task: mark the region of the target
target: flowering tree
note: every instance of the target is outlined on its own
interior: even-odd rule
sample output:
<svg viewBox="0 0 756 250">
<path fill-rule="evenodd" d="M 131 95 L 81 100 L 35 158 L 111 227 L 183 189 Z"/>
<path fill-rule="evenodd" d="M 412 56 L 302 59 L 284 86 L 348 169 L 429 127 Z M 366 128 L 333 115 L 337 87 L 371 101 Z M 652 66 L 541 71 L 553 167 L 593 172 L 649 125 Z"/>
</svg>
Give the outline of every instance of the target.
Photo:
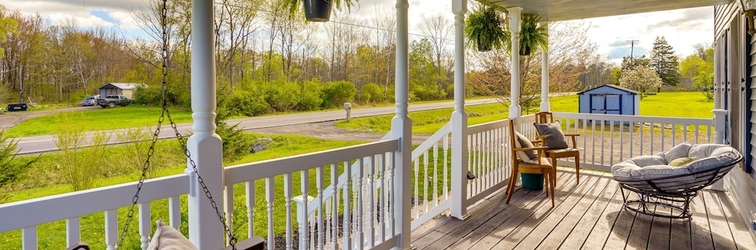
<svg viewBox="0 0 756 250">
<path fill-rule="evenodd" d="M 639 66 L 632 69 L 624 71 L 621 75 L 619 81 L 621 87 L 632 89 L 640 92 L 645 93 L 646 89 L 654 89 L 659 88 L 662 84 L 662 80 L 656 73 L 652 68 L 645 66 Z"/>
</svg>

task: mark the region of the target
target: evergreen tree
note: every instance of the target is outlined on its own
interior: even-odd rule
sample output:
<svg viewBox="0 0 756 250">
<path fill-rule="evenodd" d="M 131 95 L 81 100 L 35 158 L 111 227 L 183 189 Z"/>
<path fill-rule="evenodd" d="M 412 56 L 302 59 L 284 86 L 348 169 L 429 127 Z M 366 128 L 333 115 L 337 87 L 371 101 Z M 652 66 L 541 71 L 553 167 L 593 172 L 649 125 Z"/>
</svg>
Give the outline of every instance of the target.
<svg viewBox="0 0 756 250">
<path fill-rule="evenodd" d="M 621 71 L 624 71 L 631 70 L 638 66 L 651 67 L 651 60 L 647 57 L 644 55 L 642 56 L 633 58 L 629 57 L 623 57 L 623 60 L 621 64 Z"/>
<path fill-rule="evenodd" d="M 667 43 L 666 39 L 662 36 L 655 39 L 651 53 L 651 65 L 653 69 L 659 76 L 661 78 L 664 85 L 673 86 L 677 86 L 680 81 L 680 74 L 678 71 L 678 66 L 679 62 L 678 58 L 674 53 L 672 46 Z"/>
</svg>

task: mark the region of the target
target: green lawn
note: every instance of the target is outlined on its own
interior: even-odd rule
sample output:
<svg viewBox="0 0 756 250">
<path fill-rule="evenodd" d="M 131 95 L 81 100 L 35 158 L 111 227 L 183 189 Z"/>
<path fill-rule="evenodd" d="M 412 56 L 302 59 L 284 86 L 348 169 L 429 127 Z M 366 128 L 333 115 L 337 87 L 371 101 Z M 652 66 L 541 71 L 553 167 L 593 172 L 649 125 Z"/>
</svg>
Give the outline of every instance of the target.
<svg viewBox="0 0 756 250">
<path fill-rule="evenodd" d="M 651 95 L 642 99 L 640 106 L 641 115 L 648 116 L 706 118 L 712 117 L 713 101 L 708 101 L 700 92 L 662 92 L 655 95 Z M 413 133 L 431 134 L 439 129 L 450 120 L 453 108 L 436 110 L 412 112 L 409 115 L 413 122 Z M 468 115 L 468 124 L 473 125 L 508 118 L 508 104 L 496 103 L 472 106 L 465 107 Z M 390 121 L 395 114 L 352 119 L 348 122 L 343 120 L 336 122 L 336 126 L 351 130 L 384 133 L 390 131 Z M 578 95 L 550 97 L 551 111 L 556 112 L 569 112 L 578 113 Z M 526 114 L 537 112 L 537 108 L 522 112 Z"/>
<path fill-rule="evenodd" d="M 106 130 L 118 129 L 135 127 L 156 126 L 161 112 L 161 107 L 149 107 L 134 105 L 131 106 L 101 109 L 87 110 L 68 112 L 64 112 L 32 118 L 9 129 L 6 132 L 8 136 L 13 138 L 29 136 L 53 134 L 59 122 L 61 113 L 75 117 L 72 122 L 71 126 L 82 127 L 85 131 Z M 185 123 L 192 122 L 191 111 L 173 108 L 170 113 L 173 119 L 177 123 Z M 166 118 L 164 124 L 168 124 L 168 119 Z"/>
</svg>

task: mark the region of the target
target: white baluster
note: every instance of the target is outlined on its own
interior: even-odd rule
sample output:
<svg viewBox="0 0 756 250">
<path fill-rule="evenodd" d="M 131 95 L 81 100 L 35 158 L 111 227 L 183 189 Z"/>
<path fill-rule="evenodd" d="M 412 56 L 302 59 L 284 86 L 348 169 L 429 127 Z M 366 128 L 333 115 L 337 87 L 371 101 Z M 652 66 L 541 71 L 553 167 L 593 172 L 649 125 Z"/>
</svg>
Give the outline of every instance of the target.
<svg viewBox="0 0 756 250">
<path fill-rule="evenodd" d="M 368 245 L 371 249 L 374 245 L 375 241 L 375 211 L 376 209 L 375 202 L 377 198 L 376 194 L 377 190 L 377 186 L 375 184 L 375 167 L 377 160 L 375 156 L 370 156 L 369 161 L 368 181 L 367 185 L 368 187 L 368 191 L 370 196 L 368 200 L 368 227 L 367 238 L 369 245 Z"/>
<path fill-rule="evenodd" d="M 298 203 L 300 206 L 297 211 L 297 215 L 299 227 L 299 249 L 302 249 L 308 246 L 309 231 L 308 229 L 309 221 L 305 219 L 307 219 L 309 215 L 308 205 L 313 198 L 308 196 L 309 190 L 309 170 L 300 171 L 301 179 L 301 190 L 302 196 L 298 197 L 301 199 L 306 198 Z"/>
<path fill-rule="evenodd" d="M 420 179 L 419 174 L 420 170 L 419 166 L 420 162 L 419 159 L 414 162 L 414 174 L 415 178 L 414 191 L 414 202 L 415 200 L 413 207 L 415 211 L 415 216 L 412 218 L 417 218 L 420 216 L 419 211 L 419 203 L 420 199 L 419 194 L 420 187 L 419 186 L 421 182 Z"/>
<path fill-rule="evenodd" d="M 353 191 L 352 185 L 345 185 L 342 193 L 344 201 L 344 205 L 343 224 L 343 236 L 344 248 L 348 249 L 352 249 L 353 242 L 352 241 L 352 227 L 351 221 L 353 208 L 351 196 Z M 352 175 L 351 168 L 345 167 L 345 174 L 348 178 L 348 182 L 353 180 Z M 348 167 L 348 162 L 344 164 Z M 362 168 L 361 161 L 360 164 L 360 169 Z"/>
<path fill-rule="evenodd" d="M 609 135 L 610 141 L 610 151 L 609 158 L 610 162 L 609 165 L 615 165 L 613 164 L 614 160 L 614 122 L 612 122 L 612 123 L 610 126 L 610 137 Z M 622 123 L 621 121 L 618 123 Z"/>
<path fill-rule="evenodd" d="M 139 231 L 141 243 L 141 249 L 146 249 L 149 243 L 149 237 L 151 234 L 151 230 L 152 222 L 151 224 L 150 202 L 140 203 L 138 205 L 139 227 Z M 121 237 L 126 237 L 125 235 Z"/>
<path fill-rule="evenodd" d="M 67 232 L 66 241 L 66 246 L 69 247 L 74 244 L 78 243 L 81 239 L 80 238 L 80 220 L 79 216 L 74 218 L 70 218 L 66 220 L 66 234 Z"/>
<path fill-rule="evenodd" d="M 329 238 L 331 242 L 331 249 L 338 249 L 338 229 L 339 227 L 338 222 L 338 218 L 339 198 L 337 190 L 337 186 L 339 185 L 338 178 L 338 164 L 331 164 L 331 175 L 332 185 L 331 187 L 334 195 L 331 196 L 332 201 L 332 205 L 329 212 L 329 217 L 331 220 L 331 234 L 333 234 Z M 344 165 L 345 168 L 349 168 L 350 165 L 347 161 Z M 362 164 L 358 169 L 362 170 Z M 347 228 L 344 229 L 347 230 Z"/>
<path fill-rule="evenodd" d="M 620 154 L 620 158 L 619 160 L 620 162 L 624 160 L 624 138 L 623 138 L 625 133 L 624 130 L 624 121 L 619 123 L 619 134 L 620 138 L 619 141 L 620 149 L 619 149 L 621 153 Z"/>
<path fill-rule="evenodd" d="M 268 239 L 267 241 L 268 245 L 268 249 L 275 249 L 275 241 L 274 220 L 274 216 L 273 211 L 274 213 L 273 205 L 275 197 L 275 186 L 274 177 L 267 177 L 266 180 L 266 196 L 268 219 Z"/>
<path fill-rule="evenodd" d="M 438 148 L 438 144 L 434 144 L 433 149 L 433 179 L 432 177 L 433 182 L 432 183 L 433 187 L 434 207 L 438 206 L 439 202 L 438 197 L 438 163 L 439 159 Z"/>
<path fill-rule="evenodd" d="M 231 185 L 224 185 L 224 200 L 225 204 L 224 209 L 226 222 L 229 227 L 229 231 L 231 229 L 233 233 L 234 211 L 234 189 L 233 184 L 229 184 Z M 224 243 L 226 242 L 225 240 Z"/>
<path fill-rule="evenodd" d="M 181 217 L 180 208 L 181 210 L 180 202 L 180 198 L 177 196 L 173 197 L 169 197 L 168 199 L 169 213 L 169 220 L 170 226 L 176 229 L 180 228 L 181 222 Z"/>
<path fill-rule="evenodd" d="M 37 233 L 36 226 L 32 227 L 23 228 L 22 231 L 22 249 L 27 250 L 36 250 L 37 248 Z"/>
<path fill-rule="evenodd" d="M 118 238 L 117 210 L 109 210 L 104 212 L 105 214 L 105 242 L 108 250 L 115 250 Z"/>
<path fill-rule="evenodd" d="M 254 209 L 256 205 L 255 198 L 255 181 L 249 181 L 245 183 L 245 187 L 246 201 L 245 201 L 247 209 L 248 229 L 248 235 L 250 238 L 255 236 L 254 227 Z"/>
<path fill-rule="evenodd" d="M 324 234 L 325 228 L 324 217 L 325 217 L 324 213 L 325 203 L 323 198 L 324 178 L 325 173 L 324 172 L 324 168 L 325 167 L 321 166 L 317 168 L 316 179 L 316 185 L 318 194 L 317 196 L 318 200 L 317 235 L 317 249 L 324 249 L 325 244 L 324 240 L 325 235 Z"/>
<path fill-rule="evenodd" d="M 284 196 L 286 211 L 286 248 L 289 250 L 293 249 L 292 240 L 292 236 L 294 232 L 292 223 L 293 224 L 291 220 L 292 216 L 292 208 L 291 204 L 292 200 L 291 201 L 293 190 L 292 177 L 291 173 L 284 174 Z"/>
<path fill-rule="evenodd" d="M 604 145 L 604 132 L 606 131 L 605 128 L 606 121 L 604 120 L 602 120 L 600 125 L 601 147 L 601 159 L 600 161 L 601 165 L 604 165 L 605 154 L 604 153 L 605 146 Z"/>
<path fill-rule="evenodd" d="M 424 204 L 424 208 L 423 213 L 426 213 L 429 209 L 428 183 L 429 157 L 428 151 L 426 150 L 423 154 L 423 175 L 422 173 L 423 178 L 421 182 L 423 185 L 423 197 L 422 201 Z"/>
<path fill-rule="evenodd" d="M 364 246 L 364 239 L 365 239 L 363 227 L 365 226 L 364 221 L 364 216 L 365 212 L 364 207 L 364 185 L 363 181 L 365 177 L 364 172 L 364 167 L 358 168 L 357 179 L 357 196 L 356 203 L 357 207 L 356 226 L 357 231 L 355 237 L 355 244 L 358 249 L 362 249 Z M 363 157 L 358 160 L 360 166 L 364 166 Z"/>
<path fill-rule="evenodd" d="M 448 176 L 449 169 L 448 158 L 449 136 L 448 134 L 443 137 L 443 150 L 444 154 L 443 163 L 444 172 L 443 173 L 444 177 L 443 181 L 444 185 L 444 199 L 447 200 L 449 199 Z"/>
</svg>

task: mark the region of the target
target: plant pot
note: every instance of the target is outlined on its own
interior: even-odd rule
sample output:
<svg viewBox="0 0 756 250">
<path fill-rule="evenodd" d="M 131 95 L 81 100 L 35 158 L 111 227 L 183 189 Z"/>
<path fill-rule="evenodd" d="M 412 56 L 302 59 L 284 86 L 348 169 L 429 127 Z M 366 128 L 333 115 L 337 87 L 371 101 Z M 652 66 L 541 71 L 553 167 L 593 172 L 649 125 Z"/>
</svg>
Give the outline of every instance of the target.
<svg viewBox="0 0 756 250">
<path fill-rule="evenodd" d="M 325 22 L 329 21 L 332 10 L 332 4 L 333 0 L 304 0 L 304 9 L 306 20 L 312 22 Z"/>
<path fill-rule="evenodd" d="M 531 55 L 531 48 L 526 46 L 520 49 L 520 55 L 523 56 L 527 56 Z"/>
<path fill-rule="evenodd" d="M 543 190 L 544 184 L 544 175 L 542 174 L 533 174 L 519 173 L 521 174 L 522 182 L 522 187 L 523 189 L 532 190 Z"/>
<path fill-rule="evenodd" d="M 482 52 L 486 52 L 491 51 L 490 41 L 485 41 L 479 37 L 476 39 L 478 52 L 479 51 Z"/>
</svg>

